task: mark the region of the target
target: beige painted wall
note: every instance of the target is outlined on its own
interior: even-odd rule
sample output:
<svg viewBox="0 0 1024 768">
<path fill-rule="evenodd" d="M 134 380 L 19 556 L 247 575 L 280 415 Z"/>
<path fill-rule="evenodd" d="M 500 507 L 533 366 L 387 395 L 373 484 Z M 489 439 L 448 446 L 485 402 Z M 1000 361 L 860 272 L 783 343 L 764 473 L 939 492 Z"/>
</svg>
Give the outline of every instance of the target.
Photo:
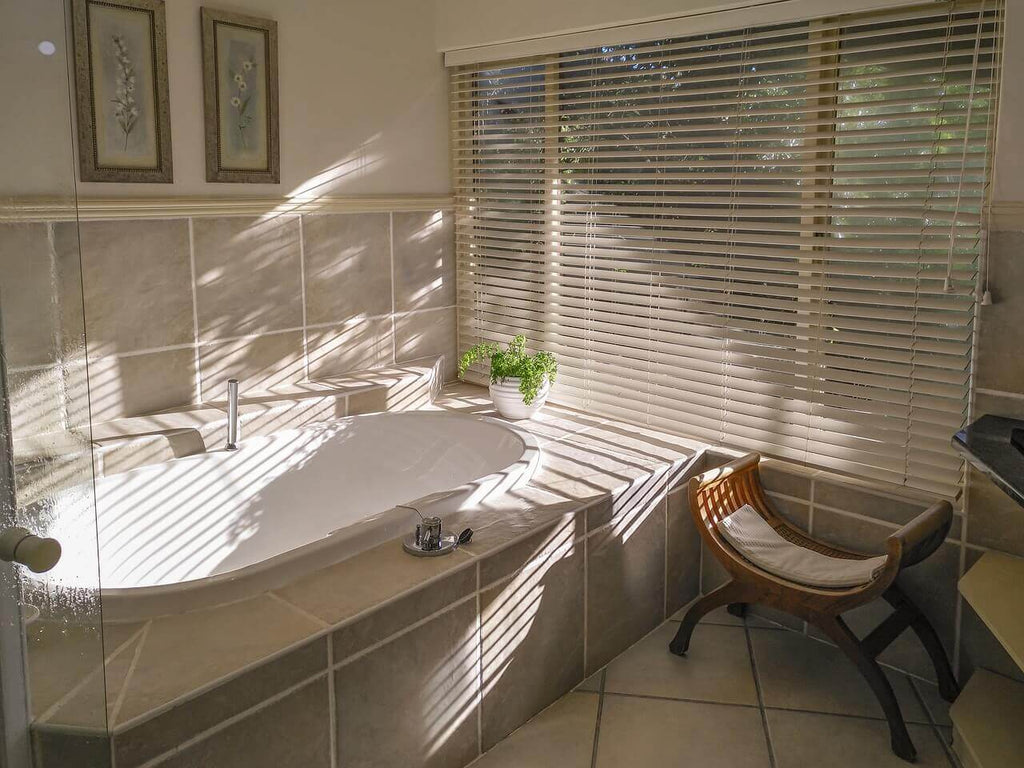
<svg viewBox="0 0 1024 768">
<path fill-rule="evenodd" d="M 278 20 L 279 34 L 282 181 L 280 185 L 206 184 L 205 175 L 199 7 L 205 0 L 169 0 L 166 5 L 174 172 L 174 184 L 81 184 L 80 191 L 84 196 L 107 197 L 126 195 L 252 195 L 289 194 L 303 188 L 338 195 L 444 193 L 449 190 L 446 87 L 442 61 L 432 38 L 433 6 L 424 0 L 301 0 L 234 0 L 216 7 Z M 0 0 L 0 95 L 27 112 L 12 111 L 0 118 L 0 195 L 50 195 L 67 188 L 70 154 L 59 149 L 67 146 L 69 133 L 64 51 L 46 59 L 35 50 L 40 39 L 63 40 L 61 0 Z"/>
<path fill-rule="evenodd" d="M 438 50 L 446 50 L 505 42 L 661 19 L 703 11 L 745 6 L 751 4 L 750 0 L 604 0 L 517 0 L 513 4 L 501 0 L 437 0 L 436 29 Z"/>
</svg>

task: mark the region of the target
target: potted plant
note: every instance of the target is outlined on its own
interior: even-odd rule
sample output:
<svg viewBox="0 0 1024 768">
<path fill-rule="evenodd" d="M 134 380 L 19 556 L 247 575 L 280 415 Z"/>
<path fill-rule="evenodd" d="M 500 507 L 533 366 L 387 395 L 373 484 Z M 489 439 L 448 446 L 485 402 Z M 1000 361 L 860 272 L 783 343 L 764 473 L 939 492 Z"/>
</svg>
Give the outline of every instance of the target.
<svg viewBox="0 0 1024 768">
<path fill-rule="evenodd" d="M 529 419 L 543 407 L 557 373 L 557 362 L 552 354 L 544 351 L 530 355 L 526 352 L 526 337 L 518 334 L 508 344 L 504 351 L 494 342 L 476 344 L 464 353 L 460 359 L 458 369 L 459 377 L 463 378 L 468 368 L 479 360 L 490 359 L 490 395 L 500 415 L 511 420 Z"/>
</svg>

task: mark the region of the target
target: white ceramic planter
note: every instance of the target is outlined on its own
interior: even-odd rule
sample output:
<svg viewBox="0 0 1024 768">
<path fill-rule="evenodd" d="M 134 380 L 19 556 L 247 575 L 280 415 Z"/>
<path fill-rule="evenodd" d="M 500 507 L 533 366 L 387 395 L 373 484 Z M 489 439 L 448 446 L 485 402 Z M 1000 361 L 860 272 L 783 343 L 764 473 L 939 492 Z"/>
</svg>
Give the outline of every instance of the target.
<svg viewBox="0 0 1024 768">
<path fill-rule="evenodd" d="M 546 377 L 543 385 L 530 405 L 526 405 L 523 401 L 523 396 L 519 390 L 520 378 L 508 377 L 498 382 L 490 384 L 489 389 L 492 400 L 499 414 L 503 417 L 510 420 L 522 420 L 532 418 L 543 406 L 550 390 L 550 385 Z"/>
</svg>

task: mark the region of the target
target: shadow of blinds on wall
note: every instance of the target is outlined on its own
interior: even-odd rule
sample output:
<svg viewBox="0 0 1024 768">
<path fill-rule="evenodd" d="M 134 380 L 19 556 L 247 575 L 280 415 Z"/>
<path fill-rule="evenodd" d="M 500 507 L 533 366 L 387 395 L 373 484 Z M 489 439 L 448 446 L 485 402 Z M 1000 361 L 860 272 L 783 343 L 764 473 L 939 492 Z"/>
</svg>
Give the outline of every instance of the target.
<svg viewBox="0 0 1024 768">
<path fill-rule="evenodd" d="M 459 274 L 460 346 L 521 333 L 560 359 L 560 379 L 551 397 L 568 405 L 860 477 L 904 485 L 953 497 L 959 492 L 964 467 L 949 447 L 950 436 L 966 420 L 977 285 L 995 124 L 1003 6 L 990 0 L 987 4 L 956 2 L 580 51 L 452 69 L 450 77 Z"/>
</svg>

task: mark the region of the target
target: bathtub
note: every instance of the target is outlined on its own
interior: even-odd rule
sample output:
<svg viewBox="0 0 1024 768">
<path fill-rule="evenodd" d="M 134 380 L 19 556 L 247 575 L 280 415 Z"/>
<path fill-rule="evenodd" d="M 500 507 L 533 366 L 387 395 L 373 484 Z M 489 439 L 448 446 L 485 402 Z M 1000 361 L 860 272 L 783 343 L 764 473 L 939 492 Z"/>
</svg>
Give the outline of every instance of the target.
<svg viewBox="0 0 1024 768">
<path fill-rule="evenodd" d="M 82 489 L 66 503 L 80 505 L 79 513 L 58 514 L 51 534 L 68 543 L 94 542 L 96 525 L 99 533 L 99 575 L 105 620 L 135 620 L 234 601 L 283 585 L 310 571 L 344 559 L 370 547 L 410 533 L 419 517 L 409 507 L 442 517 L 527 483 L 541 460 L 538 445 L 530 434 L 492 418 L 437 412 L 409 412 L 358 416 L 242 440 L 237 452 L 218 450 L 97 479 L 94 528 L 89 529 L 88 494 Z M 65 546 L 66 555 L 47 580 L 67 584 L 95 582 L 96 553 Z"/>
</svg>

